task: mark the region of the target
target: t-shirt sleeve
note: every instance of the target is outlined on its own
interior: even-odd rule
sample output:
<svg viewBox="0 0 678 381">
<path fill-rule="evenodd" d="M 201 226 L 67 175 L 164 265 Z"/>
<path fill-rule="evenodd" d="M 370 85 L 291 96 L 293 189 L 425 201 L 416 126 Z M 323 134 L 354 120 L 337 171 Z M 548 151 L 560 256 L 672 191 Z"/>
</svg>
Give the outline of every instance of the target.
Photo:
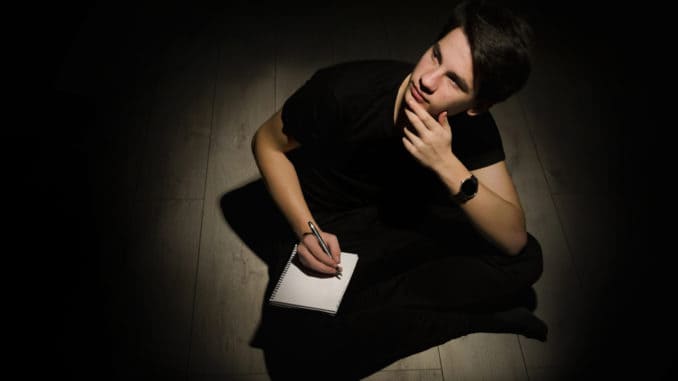
<svg viewBox="0 0 678 381">
<path fill-rule="evenodd" d="M 337 130 L 341 122 L 341 116 L 339 104 L 333 91 L 332 76 L 328 69 L 320 69 L 285 101 L 282 110 L 283 133 L 292 137 L 303 145 L 326 143 Z"/>
<path fill-rule="evenodd" d="M 505 159 L 505 154 L 502 141 L 501 136 L 493 117 L 488 111 L 479 115 L 473 116 L 469 116 L 465 113 L 449 118 L 453 136 L 452 149 L 455 154 L 469 170 L 473 170 L 485 167 L 501 161 Z"/>
</svg>

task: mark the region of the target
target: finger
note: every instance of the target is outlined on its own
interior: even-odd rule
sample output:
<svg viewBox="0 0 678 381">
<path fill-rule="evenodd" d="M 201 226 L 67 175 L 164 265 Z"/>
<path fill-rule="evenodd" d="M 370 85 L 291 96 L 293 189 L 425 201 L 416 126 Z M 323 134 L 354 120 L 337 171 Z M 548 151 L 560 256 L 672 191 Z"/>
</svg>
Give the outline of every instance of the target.
<svg viewBox="0 0 678 381">
<path fill-rule="evenodd" d="M 323 250 L 315 236 L 308 235 L 303 238 L 302 243 L 304 244 L 312 256 L 319 262 L 327 266 L 333 267 L 337 266 L 333 259 L 328 256 Z"/>
<path fill-rule="evenodd" d="M 416 148 L 412 144 L 406 137 L 403 137 L 402 140 L 405 147 L 413 156 L 417 157 L 418 152 Z"/>
<path fill-rule="evenodd" d="M 416 114 L 411 111 L 406 109 L 405 111 L 406 115 L 410 121 L 411 124 L 414 128 L 419 136 L 422 136 L 430 131 L 430 130 L 421 120 Z"/>
<path fill-rule="evenodd" d="M 329 248 L 333 258 L 338 265 L 341 261 L 341 251 L 337 237 L 335 235 L 327 233 L 322 233 L 323 237 Z"/>
<path fill-rule="evenodd" d="M 406 128 L 403 129 L 406 139 L 411 143 L 414 148 L 418 145 L 422 144 L 423 142 L 420 137 L 410 131 Z"/>
<path fill-rule="evenodd" d="M 421 160 L 421 153 L 420 149 L 415 146 L 407 137 L 402 137 L 403 144 L 405 148 L 412 156 L 418 160 Z"/>
<path fill-rule="evenodd" d="M 437 122 L 431 115 L 430 113 L 423 108 L 420 104 L 413 100 L 407 98 L 408 105 L 410 106 L 410 110 L 415 113 L 422 122 L 427 128 L 435 126 Z M 407 107 L 405 110 L 407 111 Z"/>
<path fill-rule="evenodd" d="M 450 125 L 447 117 L 448 115 L 447 111 L 443 111 L 445 112 L 441 112 L 438 117 L 440 125 L 444 128 L 447 129 L 451 129 L 451 127 Z"/>
<path fill-rule="evenodd" d="M 420 105 L 416 100 L 412 98 L 408 99 L 409 98 L 405 97 L 406 102 L 409 109 L 415 112 L 417 112 L 417 110 L 423 110 L 423 106 Z"/>
<path fill-rule="evenodd" d="M 328 274 L 334 274 L 337 272 L 335 268 L 319 261 L 317 259 L 303 243 L 298 245 L 297 254 L 299 257 L 299 259 L 304 266 L 310 269 L 321 273 Z"/>
</svg>

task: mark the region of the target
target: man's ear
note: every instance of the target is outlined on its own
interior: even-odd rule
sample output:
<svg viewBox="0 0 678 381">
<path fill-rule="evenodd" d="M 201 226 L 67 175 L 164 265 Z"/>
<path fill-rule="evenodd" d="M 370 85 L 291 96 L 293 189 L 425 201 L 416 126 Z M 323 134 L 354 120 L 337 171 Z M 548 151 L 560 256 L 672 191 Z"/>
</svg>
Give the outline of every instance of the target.
<svg viewBox="0 0 678 381">
<path fill-rule="evenodd" d="M 467 110 L 467 114 L 470 116 L 475 116 L 483 113 L 489 110 L 489 109 L 493 104 L 494 103 L 490 103 L 482 102 L 484 103 L 479 103 L 472 107 Z"/>
</svg>

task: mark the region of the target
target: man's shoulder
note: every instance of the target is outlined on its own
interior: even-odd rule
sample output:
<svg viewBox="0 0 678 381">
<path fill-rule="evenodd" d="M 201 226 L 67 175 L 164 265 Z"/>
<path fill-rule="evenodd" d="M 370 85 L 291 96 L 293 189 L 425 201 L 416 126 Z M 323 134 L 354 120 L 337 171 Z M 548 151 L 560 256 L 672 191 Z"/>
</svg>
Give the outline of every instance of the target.
<svg viewBox="0 0 678 381">
<path fill-rule="evenodd" d="M 321 77 L 336 84 L 350 84 L 356 81 L 363 81 L 367 79 L 371 79 L 384 81 L 392 78 L 396 78 L 402 80 L 402 76 L 410 73 L 414 66 L 413 64 L 404 61 L 381 59 L 372 59 L 368 60 L 355 60 L 336 63 L 319 69 L 314 76 Z"/>
<path fill-rule="evenodd" d="M 349 61 L 338 63 L 319 69 L 314 76 L 317 86 L 326 90 L 339 102 L 343 104 L 368 104 L 384 96 L 389 95 L 400 85 L 405 77 L 410 74 L 414 66 L 408 62 L 381 59 L 383 60 L 367 60 Z"/>
</svg>

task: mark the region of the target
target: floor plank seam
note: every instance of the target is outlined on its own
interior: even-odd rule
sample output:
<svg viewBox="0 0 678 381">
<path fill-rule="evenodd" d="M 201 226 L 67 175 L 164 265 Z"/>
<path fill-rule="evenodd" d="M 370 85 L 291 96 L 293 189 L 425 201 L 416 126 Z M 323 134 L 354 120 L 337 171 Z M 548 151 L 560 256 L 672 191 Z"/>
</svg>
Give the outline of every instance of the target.
<svg viewBox="0 0 678 381">
<path fill-rule="evenodd" d="M 524 346 L 523 348 L 522 342 L 519 335 L 515 335 L 517 341 L 519 346 L 522 360 L 526 376 L 528 381 L 530 380 L 530 375 L 528 370 Z"/>
<path fill-rule="evenodd" d="M 532 145 L 534 147 L 535 155 L 548 190 L 548 195 L 555 210 L 557 219 L 558 227 L 562 236 L 565 241 L 565 248 L 573 268 L 577 280 L 577 284 L 580 290 L 583 288 L 582 276 L 573 255 L 570 242 L 564 229 L 563 221 L 561 215 L 554 198 L 554 193 L 546 175 L 544 166 L 541 157 L 538 145 L 531 128 L 529 128 L 529 122 L 522 98 L 518 97 L 521 112 L 525 121 Z"/>
<path fill-rule="evenodd" d="M 205 200 L 207 195 L 208 185 L 208 179 L 211 151 L 211 144 L 214 125 L 216 94 L 217 85 L 219 80 L 219 69 L 221 61 L 221 57 L 222 51 L 220 46 L 213 46 L 217 51 L 216 61 L 214 65 L 213 90 L 211 106 L 211 112 L 207 152 L 207 161 L 205 167 L 201 212 L 198 244 L 194 278 L 193 301 L 192 305 L 191 316 L 186 364 L 186 380 L 190 380 L 191 360 L 193 347 L 192 345 L 193 341 L 194 321 L 196 310 L 196 305 L 198 284 L 203 233 L 205 214 Z M 214 40 L 211 42 L 214 44 Z"/>
<path fill-rule="evenodd" d="M 442 358 L 440 351 L 440 345 L 436 346 L 436 348 L 438 355 L 439 364 L 442 380 L 444 381 L 445 379 L 444 369 L 443 365 Z"/>
</svg>

